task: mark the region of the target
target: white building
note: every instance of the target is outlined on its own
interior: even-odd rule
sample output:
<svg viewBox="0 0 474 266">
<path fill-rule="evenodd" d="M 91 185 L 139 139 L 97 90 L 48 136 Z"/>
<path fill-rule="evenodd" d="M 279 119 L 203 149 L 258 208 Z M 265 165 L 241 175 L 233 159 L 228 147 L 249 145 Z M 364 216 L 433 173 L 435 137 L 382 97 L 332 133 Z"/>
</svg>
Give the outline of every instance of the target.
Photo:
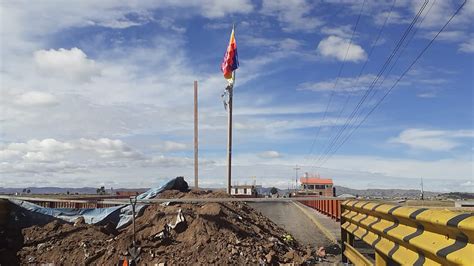
<svg viewBox="0 0 474 266">
<path fill-rule="evenodd" d="M 232 186 L 231 189 L 231 195 L 238 197 L 256 197 L 257 195 L 256 187 L 252 185 L 238 185 L 236 186 Z"/>
</svg>

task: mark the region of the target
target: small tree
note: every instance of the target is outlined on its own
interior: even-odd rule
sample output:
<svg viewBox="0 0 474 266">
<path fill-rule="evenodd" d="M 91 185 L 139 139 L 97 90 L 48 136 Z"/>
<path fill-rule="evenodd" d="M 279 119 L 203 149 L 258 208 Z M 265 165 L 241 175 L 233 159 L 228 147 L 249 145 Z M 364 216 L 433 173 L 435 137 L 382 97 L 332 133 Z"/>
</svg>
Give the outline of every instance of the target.
<svg viewBox="0 0 474 266">
<path fill-rule="evenodd" d="M 30 189 L 27 189 L 26 193 L 28 194 L 32 191 Z"/>
<path fill-rule="evenodd" d="M 277 188 L 273 187 L 270 189 L 270 192 L 273 196 L 273 194 L 277 194 L 278 192 Z"/>
<path fill-rule="evenodd" d="M 103 195 L 104 193 L 105 195 L 105 188 L 106 187 L 102 186 L 96 190 L 97 194 Z"/>
</svg>

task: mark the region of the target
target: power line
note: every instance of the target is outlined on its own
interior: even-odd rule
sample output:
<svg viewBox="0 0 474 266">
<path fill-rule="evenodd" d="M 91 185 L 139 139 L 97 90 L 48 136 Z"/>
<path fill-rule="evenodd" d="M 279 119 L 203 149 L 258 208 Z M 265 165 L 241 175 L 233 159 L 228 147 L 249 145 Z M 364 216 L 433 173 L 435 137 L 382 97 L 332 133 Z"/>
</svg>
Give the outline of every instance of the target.
<svg viewBox="0 0 474 266">
<path fill-rule="evenodd" d="M 378 86 L 382 86 L 382 85 L 388 77 L 403 54 L 405 50 L 409 45 L 420 28 L 424 20 L 430 12 L 433 6 L 436 2 L 436 0 L 434 0 L 425 14 L 421 19 L 414 31 L 406 43 L 402 48 L 400 52 L 392 65 L 383 79 Z M 379 90 L 373 90 L 373 91 L 368 100 L 369 103 L 373 98 L 374 98 L 378 91 Z"/>
<path fill-rule="evenodd" d="M 365 93 L 351 114 L 348 120 L 349 122 L 344 125 L 339 131 L 334 139 L 332 139 L 330 144 L 326 150 L 321 154 L 316 163 L 322 162 L 336 145 L 337 142 L 349 126 L 349 130 L 353 129 L 352 121 L 356 122 L 360 118 L 361 114 L 361 108 L 368 98 L 372 93 L 380 78 L 388 67 L 409 34 L 418 20 L 420 16 L 424 10 L 429 1 L 430 0 L 425 0 L 424 4 L 420 8 L 418 12 L 400 39 L 390 55 L 384 63 L 381 69 L 375 78 L 369 86 Z"/>
<path fill-rule="evenodd" d="M 337 86 L 338 82 L 343 70 L 350 47 L 352 44 L 353 39 L 358 25 L 360 20 L 361 16 L 366 0 L 364 0 L 361 6 L 355 25 L 351 35 L 350 41 L 348 46 L 347 47 L 345 55 L 342 63 L 340 67 L 332 90 L 331 91 L 330 97 L 324 113 L 322 122 L 323 124 L 326 119 L 327 113 L 333 97 L 334 96 L 334 92 Z M 321 128 L 321 124 L 320 124 L 310 147 L 310 150 L 307 158 L 311 156 L 314 148 L 314 146 L 320 134 Z"/>
<path fill-rule="evenodd" d="M 382 33 L 383 32 L 388 20 L 391 16 L 394 7 L 397 0 L 394 0 L 389 10 L 389 12 L 384 21 L 378 32 L 376 39 L 373 42 L 367 57 L 356 79 L 355 83 L 355 87 L 357 87 L 359 83 L 360 78 L 365 69 L 374 50 L 374 49 L 377 45 Z M 348 96 L 347 96 L 344 104 L 336 119 L 336 125 L 339 120 L 349 101 L 352 95 L 353 94 L 348 94 Z M 329 145 L 330 142 L 328 142 L 325 148 Z M 333 137 L 329 138 L 333 140 Z"/>
<path fill-rule="evenodd" d="M 329 145 L 321 154 L 315 163 L 317 164 L 332 150 L 343 133 L 354 119 L 354 118 L 367 98 L 373 90 L 375 86 L 395 56 L 408 35 L 410 33 L 429 1 L 430 0 L 425 0 L 425 1 L 414 18 L 408 27 L 404 32 L 402 36 L 398 42 L 390 55 L 385 61 L 375 78 L 369 86 L 362 98 L 361 98 L 344 125 L 339 131 L 334 139 L 331 140 Z"/>
<path fill-rule="evenodd" d="M 331 155 L 324 162 L 324 163 L 345 143 L 352 135 L 367 119 L 378 107 L 390 93 L 398 84 L 402 78 L 406 75 L 422 56 L 429 48 L 436 39 L 444 30 L 448 26 L 451 21 L 460 11 L 466 4 L 467 0 L 464 1 L 443 26 L 437 33 L 423 49 L 402 74 L 394 83 L 390 88 L 376 104 L 366 115 L 362 121 L 351 131 L 343 141 L 339 144 Z"/>
<path fill-rule="evenodd" d="M 430 12 L 432 8 L 436 1 L 437 0 L 434 0 L 425 14 L 421 19 L 418 25 L 413 32 L 413 33 L 397 55 L 397 56 L 394 62 L 382 80 L 378 85 L 380 88 L 394 68 L 398 61 L 401 57 L 407 47 L 413 39 L 416 34 L 421 26 L 424 20 Z M 336 144 L 335 142 L 331 149 L 325 155 L 325 159 L 324 157 L 319 161 L 322 162 L 326 162 L 333 153 L 334 155 L 334 148 Z M 367 101 L 369 103 L 374 98 L 378 91 L 372 88 L 373 89 Z M 360 109 L 360 112 L 356 114 L 354 121 L 354 122 L 358 120 L 362 115 L 362 109 Z M 354 125 L 349 125 L 349 132 L 354 129 Z M 424 10 L 421 10 L 420 14 L 422 14 Z M 376 86 L 377 84 L 373 85 Z"/>
</svg>

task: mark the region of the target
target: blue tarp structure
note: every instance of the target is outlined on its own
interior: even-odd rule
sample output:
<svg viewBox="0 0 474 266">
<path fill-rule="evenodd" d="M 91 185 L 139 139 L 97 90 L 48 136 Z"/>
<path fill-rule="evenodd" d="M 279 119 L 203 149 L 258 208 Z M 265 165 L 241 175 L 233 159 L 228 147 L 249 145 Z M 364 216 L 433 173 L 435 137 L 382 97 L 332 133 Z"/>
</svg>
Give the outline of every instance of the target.
<svg viewBox="0 0 474 266">
<path fill-rule="evenodd" d="M 73 222 L 78 218 L 82 216 L 87 224 L 100 224 L 113 223 L 118 230 L 128 225 L 132 222 L 132 206 L 129 204 L 106 208 L 75 209 L 67 208 L 47 208 L 25 201 L 12 199 L 10 202 L 29 211 L 61 219 L 67 222 Z M 137 196 L 137 200 L 150 199 L 155 197 L 166 190 L 177 189 L 183 191 L 188 191 L 188 184 L 185 182 L 183 177 L 177 177 L 158 188 L 152 188 L 145 192 Z M 135 207 L 136 217 L 142 214 L 146 206 L 142 204 L 137 204 Z"/>
</svg>

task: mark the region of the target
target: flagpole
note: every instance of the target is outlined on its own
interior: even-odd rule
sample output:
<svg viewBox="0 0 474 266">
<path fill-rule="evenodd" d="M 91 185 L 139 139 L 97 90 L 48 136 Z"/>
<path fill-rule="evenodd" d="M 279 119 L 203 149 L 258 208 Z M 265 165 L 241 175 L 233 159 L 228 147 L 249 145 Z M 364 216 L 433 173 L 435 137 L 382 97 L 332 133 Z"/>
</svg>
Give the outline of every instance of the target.
<svg viewBox="0 0 474 266">
<path fill-rule="evenodd" d="M 233 90 L 235 83 L 235 77 L 236 71 L 235 69 L 232 73 L 232 82 L 228 87 L 228 121 L 228 132 L 227 153 L 227 193 L 231 195 L 232 165 L 232 122 L 233 100 Z M 235 34 L 235 24 L 233 24 L 233 31 Z"/>
<path fill-rule="evenodd" d="M 228 149 L 227 156 L 227 189 L 227 193 L 231 195 L 232 165 L 232 123 L 233 113 L 232 115 L 233 109 L 233 89 L 235 78 L 235 71 L 233 71 L 232 74 L 232 81 L 233 81 L 231 86 L 229 86 L 229 92 L 228 90 L 229 95 L 228 102 L 228 136 L 227 151 Z"/>
</svg>

